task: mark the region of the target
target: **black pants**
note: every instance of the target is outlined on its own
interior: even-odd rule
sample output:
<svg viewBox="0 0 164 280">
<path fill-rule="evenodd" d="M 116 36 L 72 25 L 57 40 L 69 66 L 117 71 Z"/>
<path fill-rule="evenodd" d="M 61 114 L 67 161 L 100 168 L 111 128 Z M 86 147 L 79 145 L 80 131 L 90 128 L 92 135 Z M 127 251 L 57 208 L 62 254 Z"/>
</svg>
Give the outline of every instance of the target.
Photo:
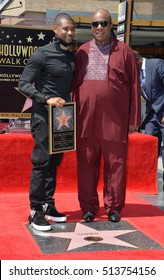
<svg viewBox="0 0 164 280">
<path fill-rule="evenodd" d="M 31 158 L 33 166 L 31 177 L 30 186 L 30 191 L 29 196 L 31 209 L 37 210 L 41 210 L 44 203 L 48 203 L 50 205 L 54 205 L 54 200 L 53 196 L 55 191 L 56 185 L 56 177 L 57 167 L 60 163 L 62 159 L 62 154 L 58 154 L 48 155 L 48 126 L 47 122 L 40 118 L 32 117 L 31 122 L 31 132 L 33 136 L 34 140 L 34 148 L 32 154 L 32 158 Z"/>
</svg>

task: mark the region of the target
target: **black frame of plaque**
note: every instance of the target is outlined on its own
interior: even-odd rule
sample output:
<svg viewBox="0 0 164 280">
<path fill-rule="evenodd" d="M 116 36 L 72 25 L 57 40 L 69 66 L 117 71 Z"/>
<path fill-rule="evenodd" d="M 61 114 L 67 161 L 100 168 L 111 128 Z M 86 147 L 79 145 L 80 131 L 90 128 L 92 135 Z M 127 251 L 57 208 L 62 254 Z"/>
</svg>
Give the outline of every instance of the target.
<svg viewBox="0 0 164 280">
<path fill-rule="evenodd" d="M 76 107 L 74 102 L 68 102 L 62 107 L 58 108 L 54 106 L 50 105 L 48 107 L 49 119 L 48 123 L 49 137 L 49 154 L 54 154 L 72 151 L 77 149 L 76 148 Z"/>
</svg>

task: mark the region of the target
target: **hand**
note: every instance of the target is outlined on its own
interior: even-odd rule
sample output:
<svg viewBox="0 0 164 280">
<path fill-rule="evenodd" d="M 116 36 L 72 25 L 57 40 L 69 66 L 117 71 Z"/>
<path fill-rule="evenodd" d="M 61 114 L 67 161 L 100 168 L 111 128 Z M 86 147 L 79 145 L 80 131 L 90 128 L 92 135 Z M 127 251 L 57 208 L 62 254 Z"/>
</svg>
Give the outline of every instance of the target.
<svg viewBox="0 0 164 280">
<path fill-rule="evenodd" d="M 47 100 L 47 104 L 49 105 L 56 106 L 58 108 L 63 107 L 66 102 L 65 100 L 60 97 L 52 97 L 54 98 L 50 98 Z"/>
<path fill-rule="evenodd" d="M 129 133 L 132 133 L 138 131 L 139 127 L 140 126 L 134 125 L 129 125 Z"/>
</svg>

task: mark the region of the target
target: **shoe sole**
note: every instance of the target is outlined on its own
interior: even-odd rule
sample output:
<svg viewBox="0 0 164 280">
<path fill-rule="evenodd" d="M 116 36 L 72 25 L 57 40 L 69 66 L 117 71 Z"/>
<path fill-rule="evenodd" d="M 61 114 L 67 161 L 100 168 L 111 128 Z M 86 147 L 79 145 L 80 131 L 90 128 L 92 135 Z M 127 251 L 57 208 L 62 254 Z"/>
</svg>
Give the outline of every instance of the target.
<svg viewBox="0 0 164 280">
<path fill-rule="evenodd" d="M 94 217 L 93 218 L 89 218 L 83 220 L 87 223 L 94 221 Z"/>
<path fill-rule="evenodd" d="M 94 219 L 90 220 L 84 220 L 85 223 L 89 223 L 94 221 Z"/>
<path fill-rule="evenodd" d="M 116 223 L 120 221 L 120 219 L 116 220 L 109 219 L 110 222 Z"/>
<path fill-rule="evenodd" d="M 47 220 L 51 220 L 57 222 L 65 222 L 67 219 L 67 217 L 56 217 L 48 215 L 45 215 L 45 217 Z"/>
<path fill-rule="evenodd" d="M 52 229 L 51 225 L 44 226 L 40 226 L 35 224 L 32 222 L 31 221 L 31 226 L 35 229 L 39 231 L 50 231 Z"/>
</svg>

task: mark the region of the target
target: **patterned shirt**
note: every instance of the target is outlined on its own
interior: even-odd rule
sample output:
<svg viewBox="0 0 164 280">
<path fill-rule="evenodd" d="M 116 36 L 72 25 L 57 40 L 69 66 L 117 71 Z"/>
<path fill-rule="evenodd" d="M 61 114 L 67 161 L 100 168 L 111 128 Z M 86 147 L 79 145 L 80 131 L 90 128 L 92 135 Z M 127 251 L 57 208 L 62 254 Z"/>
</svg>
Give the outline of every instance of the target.
<svg viewBox="0 0 164 280">
<path fill-rule="evenodd" d="M 94 40 L 92 42 L 91 40 L 89 55 L 89 61 L 87 67 L 87 72 L 84 78 L 84 80 L 105 80 L 108 72 L 108 68 L 109 62 L 108 64 L 110 54 L 111 42 L 106 43 L 99 45 L 96 44 Z M 97 66 L 98 64 L 98 68 Z"/>
</svg>

